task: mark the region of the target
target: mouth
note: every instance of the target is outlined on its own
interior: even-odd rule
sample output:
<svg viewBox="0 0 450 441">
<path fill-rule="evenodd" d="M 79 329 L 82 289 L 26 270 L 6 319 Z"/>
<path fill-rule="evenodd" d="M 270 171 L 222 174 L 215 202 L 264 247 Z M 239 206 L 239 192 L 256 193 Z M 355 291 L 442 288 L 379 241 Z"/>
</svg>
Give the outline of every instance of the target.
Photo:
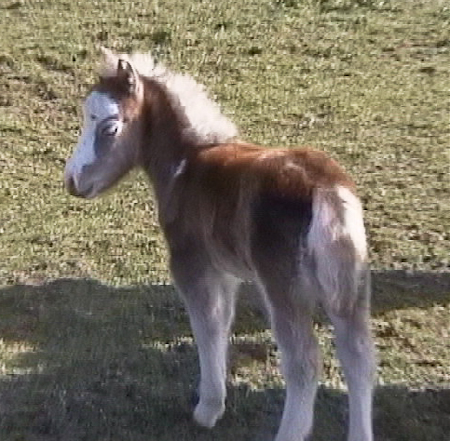
<svg viewBox="0 0 450 441">
<path fill-rule="evenodd" d="M 85 199 L 93 199 L 98 193 L 96 190 L 94 185 L 91 185 L 85 188 L 80 189 L 77 185 L 73 177 L 68 175 L 65 180 L 65 187 L 69 194 L 73 196 Z"/>
</svg>

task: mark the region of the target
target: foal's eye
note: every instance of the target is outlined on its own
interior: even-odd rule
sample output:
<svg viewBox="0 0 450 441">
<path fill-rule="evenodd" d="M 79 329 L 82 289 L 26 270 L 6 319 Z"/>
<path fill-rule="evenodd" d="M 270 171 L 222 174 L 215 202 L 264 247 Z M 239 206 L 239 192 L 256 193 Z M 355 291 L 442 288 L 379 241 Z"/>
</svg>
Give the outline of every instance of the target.
<svg viewBox="0 0 450 441">
<path fill-rule="evenodd" d="M 119 128 L 118 124 L 112 124 L 104 126 L 101 130 L 101 134 L 105 136 L 113 136 L 117 135 Z"/>
</svg>

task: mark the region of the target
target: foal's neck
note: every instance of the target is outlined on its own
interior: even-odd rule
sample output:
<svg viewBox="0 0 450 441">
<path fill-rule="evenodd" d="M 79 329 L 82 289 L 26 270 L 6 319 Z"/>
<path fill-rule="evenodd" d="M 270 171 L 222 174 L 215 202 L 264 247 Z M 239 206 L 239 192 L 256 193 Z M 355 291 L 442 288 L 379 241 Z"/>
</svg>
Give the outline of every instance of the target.
<svg viewBox="0 0 450 441">
<path fill-rule="evenodd" d="M 175 180 L 184 166 L 189 153 L 196 147 L 194 141 L 187 136 L 188 121 L 182 111 L 176 105 L 165 86 L 151 79 L 144 79 L 145 90 L 144 95 L 143 124 L 143 134 L 141 147 L 142 157 L 142 166 L 152 183 L 159 203 L 168 197 Z"/>
</svg>

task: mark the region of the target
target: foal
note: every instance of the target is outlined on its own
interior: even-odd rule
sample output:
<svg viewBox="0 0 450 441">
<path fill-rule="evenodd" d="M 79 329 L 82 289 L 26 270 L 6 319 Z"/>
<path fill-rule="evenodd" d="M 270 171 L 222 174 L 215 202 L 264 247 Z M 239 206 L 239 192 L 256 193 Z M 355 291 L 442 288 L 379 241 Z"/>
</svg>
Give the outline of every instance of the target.
<svg viewBox="0 0 450 441">
<path fill-rule="evenodd" d="M 145 171 L 154 187 L 160 222 L 170 253 L 170 268 L 175 283 L 185 302 L 198 348 L 201 374 L 198 403 L 194 411 L 194 419 L 203 426 L 213 427 L 225 409 L 227 348 L 235 308 L 236 290 L 242 280 L 253 280 L 259 288 L 267 304 L 275 337 L 281 350 L 282 369 L 286 382 L 286 402 L 276 441 L 304 441 L 311 430 L 318 375 L 318 346 L 313 333 L 312 310 L 318 303 L 324 308 L 334 326 L 337 350 L 348 383 L 350 415 L 348 441 L 373 441 L 371 417 L 374 364 L 373 347 L 369 329 L 369 275 L 362 209 L 351 180 L 338 164 L 321 152 L 308 149 L 267 149 L 235 140 L 236 129 L 191 77 L 176 74 L 154 65 L 152 57 L 143 55 L 117 56 L 105 50 L 105 65 L 99 80 L 84 102 L 84 127 L 78 144 L 65 169 L 65 185 L 72 195 L 87 198 L 94 198 L 117 182 L 134 167 L 140 167 Z"/>
</svg>

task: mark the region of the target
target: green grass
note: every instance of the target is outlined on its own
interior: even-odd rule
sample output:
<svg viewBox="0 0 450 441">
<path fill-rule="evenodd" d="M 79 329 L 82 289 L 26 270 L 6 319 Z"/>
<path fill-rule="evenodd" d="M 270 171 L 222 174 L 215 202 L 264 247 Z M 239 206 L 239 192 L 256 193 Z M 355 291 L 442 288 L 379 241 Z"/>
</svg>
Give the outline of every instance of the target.
<svg viewBox="0 0 450 441">
<path fill-rule="evenodd" d="M 236 325 L 228 412 L 213 433 L 194 428 L 189 416 L 188 394 L 198 375 L 196 357 L 185 312 L 168 284 L 165 248 L 157 224 L 151 193 L 142 175 L 133 176 L 108 196 L 88 203 L 67 196 L 62 187 L 62 170 L 78 136 L 81 100 L 94 79 L 99 44 L 121 51 L 149 50 L 174 69 L 190 73 L 207 86 L 240 128 L 242 138 L 270 146 L 311 145 L 325 150 L 345 165 L 357 181 L 366 210 L 375 280 L 373 327 L 381 361 L 375 411 L 377 441 L 446 441 L 450 432 L 449 384 L 450 258 L 450 7 L 441 0 L 322 0 L 174 1 L 0 1 L 0 256 L 0 440 L 77 440 L 270 439 L 277 426 L 283 395 L 276 349 L 258 309 L 245 301 Z M 342 439 L 346 412 L 341 375 L 335 360 L 328 326 L 318 323 L 319 337 L 326 356 L 314 440 Z"/>
</svg>

